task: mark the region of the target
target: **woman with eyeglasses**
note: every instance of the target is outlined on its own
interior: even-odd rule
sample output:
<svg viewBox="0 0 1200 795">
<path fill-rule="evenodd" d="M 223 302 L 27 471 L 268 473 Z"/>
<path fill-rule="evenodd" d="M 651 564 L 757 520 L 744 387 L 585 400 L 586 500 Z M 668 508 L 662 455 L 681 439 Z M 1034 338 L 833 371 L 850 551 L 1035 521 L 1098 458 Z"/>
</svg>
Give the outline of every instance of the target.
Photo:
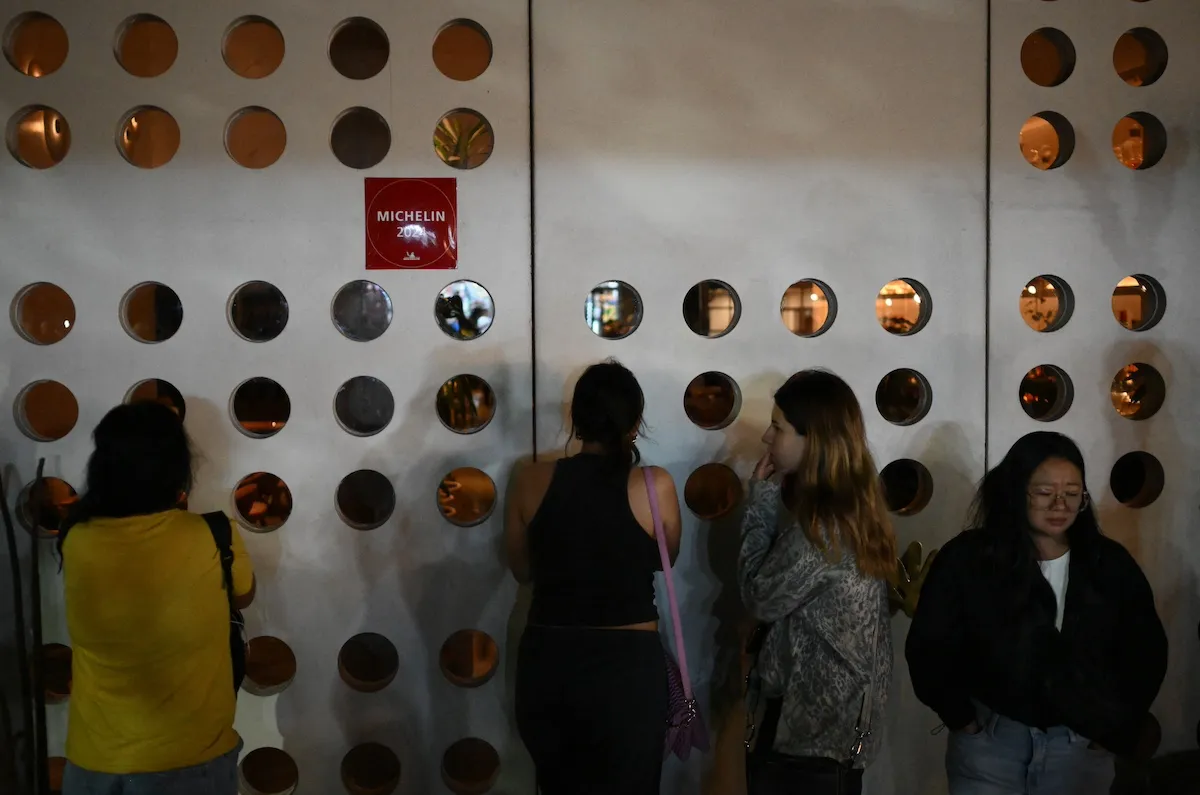
<svg viewBox="0 0 1200 795">
<path fill-rule="evenodd" d="M 1073 441 L 1057 432 L 1034 432 L 1017 441 L 999 465 L 986 474 L 976 496 L 970 529 L 948 542 L 934 560 L 923 587 L 907 641 L 906 653 L 916 696 L 935 711 L 950 731 L 946 761 L 950 795 L 1095 795 L 1109 791 L 1114 775 L 1114 756 L 1132 752 L 1166 673 L 1167 641 L 1149 584 L 1127 549 L 1101 534 L 1087 491 L 1083 457 Z"/>
</svg>

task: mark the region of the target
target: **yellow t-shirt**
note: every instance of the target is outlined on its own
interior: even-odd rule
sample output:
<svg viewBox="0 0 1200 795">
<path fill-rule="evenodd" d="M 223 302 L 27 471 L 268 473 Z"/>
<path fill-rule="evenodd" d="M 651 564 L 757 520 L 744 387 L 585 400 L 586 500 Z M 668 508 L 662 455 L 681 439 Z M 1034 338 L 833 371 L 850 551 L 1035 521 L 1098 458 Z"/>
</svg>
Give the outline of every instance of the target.
<svg viewBox="0 0 1200 795">
<path fill-rule="evenodd" d="M 163 513 L 117 519 L 96 519 L 73 527 L 65 539 L 63 572 L 67 620 L 73 651 L 73 676 L 66 747 L 66 758 L 81 768 L 101 773 L 124 774 L 166 771 L 205 763 L 234 749 L 239 739 L 233 728 L 235 708 L 229 641 L 229 615 L 219 554 L 206 522 L 200 515 L 174 510 Z M 245 596 L 254 583 L 251 564 L 236 527 L 232 534 L 234 593 Z"/>
</svg>

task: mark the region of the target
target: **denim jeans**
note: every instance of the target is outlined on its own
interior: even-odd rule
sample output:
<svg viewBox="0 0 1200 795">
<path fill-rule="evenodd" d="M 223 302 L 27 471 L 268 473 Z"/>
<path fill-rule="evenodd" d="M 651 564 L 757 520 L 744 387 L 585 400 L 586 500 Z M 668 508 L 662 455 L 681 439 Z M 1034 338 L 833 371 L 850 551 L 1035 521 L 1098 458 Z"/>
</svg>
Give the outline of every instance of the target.
<svg viewBox="0 0 1200 795">
<path fill-rule="evenodd" d="M 946 763 L 950 795 L 1106 795 L 1110 790 L 1115 774 L 1113 754 L 1090 746 L 1090 741 L 1064 726 L 1051 727 L 1044 731 L 1004 717 L 979 705 L 977 709 L 981 731 L 973 735 L 958 731 L 951 733 L 948 742 Z"/>
<path fill-rule="evenodd" d="M 145 773 L 122 775 L 92 772 L 68 763 L 64 772 L 62 795 L 238 795 L 238 758 L 242 745 L 241 741 L 233 751 L 201 765 L 156 773 Z"/>
</svg>

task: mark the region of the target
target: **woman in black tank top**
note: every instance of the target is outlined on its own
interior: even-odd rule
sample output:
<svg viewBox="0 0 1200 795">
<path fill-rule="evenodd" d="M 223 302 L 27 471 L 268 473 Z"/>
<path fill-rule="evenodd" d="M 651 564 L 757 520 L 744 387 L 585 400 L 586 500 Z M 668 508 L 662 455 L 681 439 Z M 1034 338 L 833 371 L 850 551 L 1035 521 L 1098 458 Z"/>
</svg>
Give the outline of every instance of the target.
<svg viewBox="0 0 1200 795">
<path fill-rule="evenodd" d="M 668 705 L 667 676 L 654 596 L 654 574 L 661 566 L 647 490 L 635 442 L 642 424 L 644 395 L 632 373 L 614 361 L 590 366 L 576 385 L 571 412 L 574 438 L 582 442 L 579 454 L 557 461 L 533 463 L 517 473 L 507 505 L 505 529 L 510 568 L 519 582 L 534 586 L 528 626 L 520 643 L 516 684 L 516 714 L 519 732 L 536 765 L 540 795 L 656 795 L 659 791 Z M 651 467 L 672 561 L 680 544 L 680 511 L 674 483 L 666 471 Z"/>
</svg>

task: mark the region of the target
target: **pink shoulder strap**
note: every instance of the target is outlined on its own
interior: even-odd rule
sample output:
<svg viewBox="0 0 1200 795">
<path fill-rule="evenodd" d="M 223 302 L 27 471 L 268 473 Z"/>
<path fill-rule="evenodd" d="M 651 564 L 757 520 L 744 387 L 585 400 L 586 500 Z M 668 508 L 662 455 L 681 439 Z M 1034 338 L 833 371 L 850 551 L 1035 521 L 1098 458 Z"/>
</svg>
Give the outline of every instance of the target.
<svg viewBox="0 0 1200 795">
<path fill-rule="evenodd" d="M 693 697 L 684 644 L 678 604 L 673 580 L 671 563 L 666 540 L 664 527 L 658 502 L 657 492 L 653 472 L 648 466 L 643 471 L 653 518 L 656 537 L 667 590 L 673 630 L 675 651 L 680 671 L 685 698 L 690 701 Z"/>
</svg>

